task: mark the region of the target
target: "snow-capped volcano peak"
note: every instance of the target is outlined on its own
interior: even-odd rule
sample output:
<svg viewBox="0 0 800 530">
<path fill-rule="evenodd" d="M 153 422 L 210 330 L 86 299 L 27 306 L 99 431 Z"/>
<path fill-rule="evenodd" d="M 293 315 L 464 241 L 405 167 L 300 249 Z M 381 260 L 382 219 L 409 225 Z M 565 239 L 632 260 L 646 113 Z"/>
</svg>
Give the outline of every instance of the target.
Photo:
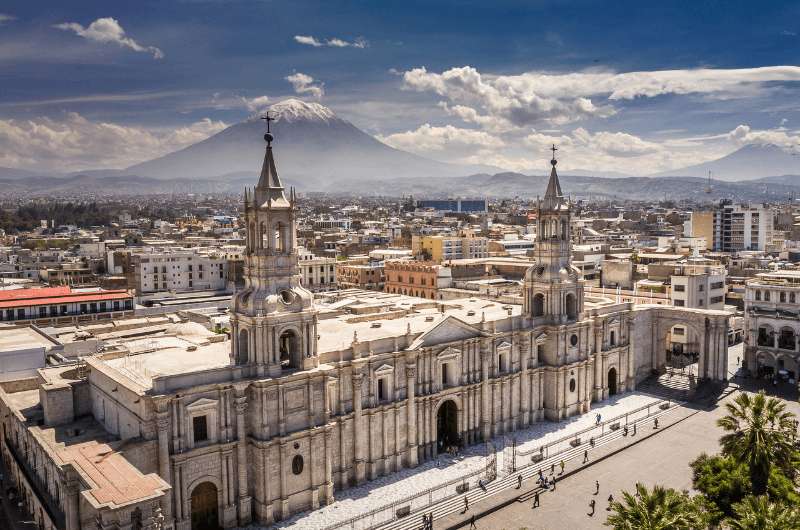
<svg viewBox="0 0 800 530">
<path fill-rule="evenodd" d="M 325 106 L 315 102 L 308 102 L 295 98 L 290 98 L 272 105 L 269 109 L 274 114 L 278 121 L 283 120 L 288 122 L 303 121 L 301 120 L 326 122 L 337 118 L 333 111 Z"/>
</svg>

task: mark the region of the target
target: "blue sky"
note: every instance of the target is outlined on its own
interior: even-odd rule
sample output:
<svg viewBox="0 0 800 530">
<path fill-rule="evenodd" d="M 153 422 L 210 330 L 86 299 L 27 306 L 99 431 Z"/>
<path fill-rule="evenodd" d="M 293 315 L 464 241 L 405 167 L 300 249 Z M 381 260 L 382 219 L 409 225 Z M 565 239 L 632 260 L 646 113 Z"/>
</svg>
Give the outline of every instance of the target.
<svg viewBox="0 0 800 530">
<path fill-rule="evenodd" d="M 389 2 L 210 0 L 114 2 L 5 1 L 0 10 L 0 166 L 69 170 L 87 167 L 122 167 L 195 142 L 271 103 L 293 96 L 321 103 L 389 144 L 441 160 L 490 163 L 518 171 L 541 167 L 550 141 L 563 144 L 564 168 L 585 168 L 634 173 L 659 171 L 721 156 L 746 143 L 774 143 L 790 150 L 797 144 L 800 34 L 800 3 L 796 2 L 403 1 Z"/>
</svg>

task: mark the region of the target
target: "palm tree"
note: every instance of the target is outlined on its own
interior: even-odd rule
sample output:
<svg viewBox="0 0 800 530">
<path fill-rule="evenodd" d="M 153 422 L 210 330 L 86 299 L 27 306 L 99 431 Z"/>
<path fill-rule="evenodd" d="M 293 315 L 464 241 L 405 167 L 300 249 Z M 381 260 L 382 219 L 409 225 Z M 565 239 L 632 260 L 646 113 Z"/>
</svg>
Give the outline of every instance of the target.
<svg viewBox="0 0 800 530">
<path fill-rule="evenodd" d="M 794 459 L 794 450 L 792 444 L 792 436 L 795 429 L 794 414 L 785 411 L 785 403 L 773 398 L 767 398 L 762 391 L 752 397 L 743 391 L 731 402 L 726 403 L 728 414 L 716 422 L 726 433 L 721 438 L 722 453 L 748 465 L 754 495 L 766 495 L 771 463 L 775 462 L 786 467 L 785 471 L 791 476 L 790 464 Z"/>
<path fill-rule="evenodd" d="M 703 514 L 689 496 L 685 493 L 680 493 L 673 489 L 667 489 L 661 486 L 656 486 L 650 491 L 643 485 L 637 483 L 635 496 L 628 492 L 623 492 L 623 502 L 613 501 L 611 505 L 612 514 L 608 517 L 605 525 L 610 526 L 617 530 L 691 530 L 705 527 Z"/>
<path fill-rule="evenodd" d="M 734 516 L 725 521 L 725 526 L 733 530 L 800 530 L 800 514 L 797 509 L 791 508 L 788 504 L 771 503 L 766 496 L 748 496 L 734 506 Z"/>
</svg>

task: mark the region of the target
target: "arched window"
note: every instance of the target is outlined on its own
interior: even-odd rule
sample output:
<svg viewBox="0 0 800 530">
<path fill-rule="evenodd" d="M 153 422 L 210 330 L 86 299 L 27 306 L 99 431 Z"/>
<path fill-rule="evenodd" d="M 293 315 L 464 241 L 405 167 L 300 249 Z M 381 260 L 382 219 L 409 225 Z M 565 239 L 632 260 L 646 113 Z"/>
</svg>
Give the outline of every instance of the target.
<svg viewBox="0 0 800 530">
<path fill-rule="evenodd" d="M 782 291 L 781 291 L 779 295 L 779 299 L 781 303 L 785 303 L 786 301 L 786 293 Z"/>
<path fill-rule="evenodd" d="M 755 300 L 760 301 L 761 299 L 761 291 L 757 291 L 759 290 L 755 291 Z"/>
<path fill-rule="evenodd" d="M 569 319 L 573 319 L 577 318 L 576 298 L 572 293 L 566 295 L 566 314 Z"/>
<path fill-rule="evenodd" d="M 248 342 L 248 329 L 241 329 L 239 332 L 238 348 L 238 352 L 239 364 L 244 364 L 248 363 L 249 359 Z"/>
<path fill-rule="evenodd" d="M 796 297 L 795 293 L 791 292 L 789 297 L 790 303 L 795 303 L 796 301 Z"/>
<path fill-rule="evenodd" d="M 766 301 L 770 301 L 770 291 L 764 291 L 764 300 Z"/>
<path fill-rule="evenodd" d="M 784 327 L 780 329 L 780 334 L 778 340 L 778 346 L 780 349 L 791 350 L 793 351 L 795 348 L 795 334 L 793 328 L 789 327 Z"/>
<path fill-rule="evenodd" d="M 280 252 L 284 252 L 284 245 L 282 225 L 281 223 L 278 223 L 275 228 L 274 231 L 275 245 L 275 249 Z"/>
<path fill-rule="evenodd" d="M 533 297 L 532 306 L 532 317 L 544 316 L 544 296 L 542 293 L 538 293 Z"/>
<path fill-rule="evenodd" d="M 285 330 L 280 336 L 279 342 L 280 356 L 280 364 L 283 369 L 294 369 L 299 367 L 301 354 L 297 335 L 291 330 Z"/>
</svg>

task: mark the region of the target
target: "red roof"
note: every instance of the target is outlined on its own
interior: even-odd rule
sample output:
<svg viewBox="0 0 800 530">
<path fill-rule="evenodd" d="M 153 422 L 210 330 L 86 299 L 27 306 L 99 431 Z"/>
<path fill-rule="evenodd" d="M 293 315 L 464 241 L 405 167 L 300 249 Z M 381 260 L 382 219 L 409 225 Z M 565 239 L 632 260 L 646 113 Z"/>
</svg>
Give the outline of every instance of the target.
<svg viewBox="0 0 800 530">
<path fill-rule="evenodd" d="M 114 300 L 124 300 L 132 297 L 131 293 L 125 289 L 113 290 L 85 291 L 74 291 L 68 286 L 23 289 L 0 291 L 0 308 L 17 308 L 44 305 L 50 305 L 81 302 L 92 302 Z"/>
</svg>

